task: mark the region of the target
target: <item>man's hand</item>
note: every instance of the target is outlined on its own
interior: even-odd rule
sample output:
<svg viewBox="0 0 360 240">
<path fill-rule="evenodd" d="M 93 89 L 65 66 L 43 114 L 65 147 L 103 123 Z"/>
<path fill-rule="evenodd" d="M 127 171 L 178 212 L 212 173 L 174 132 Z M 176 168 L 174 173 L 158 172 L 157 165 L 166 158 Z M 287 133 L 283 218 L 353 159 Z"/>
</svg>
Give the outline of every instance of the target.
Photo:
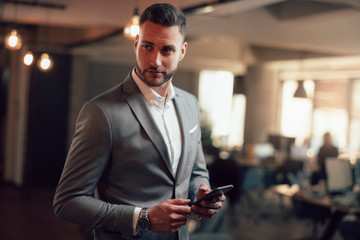
<svg viewBox="0 0 360 240">
<path fill-rule="evenodd" d="M 173 233 L 177 231 L 184 225 L 186 225 L 192 209 L 188 205 L 191 200 L 185 199 L 170 199 L 148 210 L 148 215 L 150 222 L 150 230 L 156 233 L 160 234 Z"/>
<path fill-rule="evenodd" d="M 199 206 L 193 205 L 191 208 L 199 218 L 205 219 L 209 219 L 213 217 L 218 211 L 222 206 L 222 202 L 223 202 L 227 199 L 223 193 L 222 195 L 218 196 L 206 201 L 205 200 L 201 202 Z M 196 200 L 211 192 L 211 191 L 206 184 L 201 184 L 196 196 Z"/>
</svg>

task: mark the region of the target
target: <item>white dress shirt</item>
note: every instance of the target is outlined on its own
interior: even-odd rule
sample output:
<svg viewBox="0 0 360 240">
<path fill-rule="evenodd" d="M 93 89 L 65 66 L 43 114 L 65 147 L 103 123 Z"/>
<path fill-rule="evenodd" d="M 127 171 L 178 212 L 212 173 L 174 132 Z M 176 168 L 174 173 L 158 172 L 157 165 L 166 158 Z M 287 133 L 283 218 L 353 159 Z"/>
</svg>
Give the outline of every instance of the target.
<svg viewBox="0 0 360 240">
<path fill-rule="evenodd" d="M 172 101 L 175 95 L 174 88 L 171 82 L 166 97 L 162 97 L 154 90 L 150 87 L 145 84 L 136 74 L 134 69 L 132 72 L 132 77 L 142 93 L 146 101 L 151 114 L 157 125 L 166 144 L 169 156 L 171 161 L 173 174 L 176 175 L 176 173 L 181 153 L 182 143 L 182 139 L 180 125 L 177 115 L 175 107 L 173 101 Z M 134 230 L 136 230 L 137 221 L 141 208 L 136 208 L 135 210 L 133 222 Z"/>
</svg>

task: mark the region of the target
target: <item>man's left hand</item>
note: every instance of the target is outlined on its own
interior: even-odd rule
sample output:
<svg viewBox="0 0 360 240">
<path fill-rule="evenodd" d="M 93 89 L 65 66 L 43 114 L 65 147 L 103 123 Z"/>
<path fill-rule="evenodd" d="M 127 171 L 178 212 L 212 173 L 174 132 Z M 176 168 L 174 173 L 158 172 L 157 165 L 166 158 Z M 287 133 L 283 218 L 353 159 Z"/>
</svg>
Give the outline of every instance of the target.
<svg viewBox="0 0 360 240">
<path fill-rule="evenodd" d="M 203 200 L 198 206 L 194 205 L 191 207 L 193 212 L 194 211 L 198 218 L 205 219 L 211 219 L 214 215 L 218 213 L 218 211 L 222 206 L 222 201 L 223 203 L 226 199 L 226 198 L 224 194 L 221 195 L 213 198 L 209 200 Z M 196 200 L 211 192 L 211 190 L 205 183 L 201 184 L 196 196 Z"/>
</svg>

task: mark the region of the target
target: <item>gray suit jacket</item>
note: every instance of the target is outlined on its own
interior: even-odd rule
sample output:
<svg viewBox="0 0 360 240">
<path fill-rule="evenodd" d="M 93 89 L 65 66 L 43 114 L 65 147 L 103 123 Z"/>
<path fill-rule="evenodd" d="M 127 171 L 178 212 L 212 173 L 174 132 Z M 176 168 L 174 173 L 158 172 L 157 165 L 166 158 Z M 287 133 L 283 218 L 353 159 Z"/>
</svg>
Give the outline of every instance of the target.
<svg viewBox="0 0 360 240">
<path fill-rule="evenodd" d="M 76 125 L 76 130 L 54 198 L 54 212 L 61 219 L 94 229 L 94 239 L 132 239 L 133 230 L 132 226 L 134 207 L 152 207 L 168 199 L 174 198 L 193 199 L 201 183 L 209 184 L 208 176 L 200 139 L 201 135 L 198 103 L 194 96 L 175 87 L 176 96 L 174 102 L 179 119 L 182 132 L 182 151 L 176 176 L 172 171 L 171 165 L 165 142 L 147 107 L 144 97 L 129 74 L 124 82 L 89 101 L 85 104 L 79 114 Z M 188 239 L 187 226 L 183 226 L 177 234 L 159 235 L 149 231 L 144 233 L 141 239 Z"/>
</svg>

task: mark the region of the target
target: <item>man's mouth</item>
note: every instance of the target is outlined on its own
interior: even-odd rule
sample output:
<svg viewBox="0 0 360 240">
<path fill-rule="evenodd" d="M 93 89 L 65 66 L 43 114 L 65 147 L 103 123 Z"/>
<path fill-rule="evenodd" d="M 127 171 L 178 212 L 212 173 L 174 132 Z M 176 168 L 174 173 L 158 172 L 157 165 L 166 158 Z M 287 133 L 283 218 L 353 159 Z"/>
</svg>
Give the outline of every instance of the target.
<svg viewBox="0 0 360 240">
<path fill-rule="evenodd" d="M 151 70 L 147 70 L 146 72 L 150 73 L 152 75 L 159 76 L 164 74 L 165 73 L 161 71 Z"/>
</svg>

